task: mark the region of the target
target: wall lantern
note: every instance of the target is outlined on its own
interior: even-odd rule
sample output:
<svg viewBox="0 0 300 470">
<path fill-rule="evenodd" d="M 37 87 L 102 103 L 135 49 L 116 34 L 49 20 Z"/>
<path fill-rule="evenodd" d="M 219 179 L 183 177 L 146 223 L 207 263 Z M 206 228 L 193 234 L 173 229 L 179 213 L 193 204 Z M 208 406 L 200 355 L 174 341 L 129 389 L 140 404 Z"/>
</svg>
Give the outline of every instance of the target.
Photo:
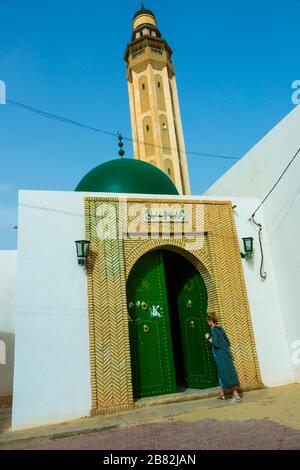
<svg viewBox="0 0 300 470">
<path fill-rule="evenodd" d="M 90 241 L 84 240 L 78 240 L 80 241 L 75 241 L 76 245 L 76 249 L 78 261 L 78 263 L 80 266 L 84 266 L 89 253 Z"/>
<path fill-rule="evenodd" d="M 245 253 L 241 253 L 241 257 L 247 260 L 252 259 L 253 255 L 253 237 L 247 237 L 243 238 L 244 249 Z"/>
</svg>

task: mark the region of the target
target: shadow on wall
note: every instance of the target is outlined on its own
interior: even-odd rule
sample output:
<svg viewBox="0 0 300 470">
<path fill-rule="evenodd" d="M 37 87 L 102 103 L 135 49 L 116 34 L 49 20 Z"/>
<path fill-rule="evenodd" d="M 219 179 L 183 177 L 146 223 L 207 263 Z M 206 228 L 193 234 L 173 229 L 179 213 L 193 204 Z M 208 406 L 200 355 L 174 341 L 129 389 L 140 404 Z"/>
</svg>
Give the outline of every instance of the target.
<svg viewBox="0 0 300 470">
<path fill-rule="evenodd" d="M 13 386 L 14 357 L 14 349 L 15 335 L 11 333 L 5 333 L 0 330 L 0 397 L 8 397 L 12 396 Z"/>
<path fill-rule="evenodd" d="M 276 209 L 276 212 L 271 220 L 269 220 L 267 225 L 269 242 L 271 242 L 278 232 L 279 230 L 279 235 L 281 235 L 281 231 L 283 226 L 292 221 L 296 224 L 297 218 L 293 218 L 295 213 L 299 212 L 300 202 L 300 184 L 296 189 L 284 203 L 280 208 L 279 204 Z"/>
</svg>

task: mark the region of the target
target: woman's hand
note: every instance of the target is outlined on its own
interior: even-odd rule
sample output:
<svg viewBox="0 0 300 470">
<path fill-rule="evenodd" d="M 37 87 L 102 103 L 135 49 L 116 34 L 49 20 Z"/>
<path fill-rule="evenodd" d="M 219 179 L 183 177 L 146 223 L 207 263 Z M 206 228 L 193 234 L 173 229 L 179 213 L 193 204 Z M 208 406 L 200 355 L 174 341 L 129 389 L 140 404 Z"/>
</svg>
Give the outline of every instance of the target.
<svg viewBox="0 0 300 470">
<path fill-rule="evenodd" d="M 209 339 L 210 337 L 209 333 L 206 333 L 205 336 L 206 339 Z"/>
</svg>

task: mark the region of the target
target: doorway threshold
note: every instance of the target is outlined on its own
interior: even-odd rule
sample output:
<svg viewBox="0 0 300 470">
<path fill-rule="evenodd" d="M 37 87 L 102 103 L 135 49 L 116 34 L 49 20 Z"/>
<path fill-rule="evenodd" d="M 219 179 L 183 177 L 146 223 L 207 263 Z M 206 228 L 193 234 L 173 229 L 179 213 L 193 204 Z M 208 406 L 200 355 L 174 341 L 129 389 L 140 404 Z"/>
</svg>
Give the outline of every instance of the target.
<svg viewBox="0 0 300 470">
<path fill-rule="evenodd" d="M 220 390 L 218 386 L 213 388 L 201 390 L 197 389 L 185 389 L 182 391 L 171 394 L 157 396 L 155 397 L 149 397 L 137 399 L 134 403 L 134 408 L 150 407 L 151 406 L 182 402 L 189 401 L 197 400 L 214 397 L 218 396 Z"/>
</svg>

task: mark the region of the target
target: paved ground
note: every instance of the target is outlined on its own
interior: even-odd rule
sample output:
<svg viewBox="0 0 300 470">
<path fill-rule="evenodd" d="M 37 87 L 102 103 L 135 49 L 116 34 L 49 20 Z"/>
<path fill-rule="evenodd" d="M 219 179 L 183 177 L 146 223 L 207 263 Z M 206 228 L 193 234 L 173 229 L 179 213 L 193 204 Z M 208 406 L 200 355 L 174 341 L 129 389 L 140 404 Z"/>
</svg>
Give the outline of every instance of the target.
<svg viewBox="0 0 300 470">
<path fill-rule="evenodd" d="M 142 449 L 151 450 L 252 449 L 300 449 L 300 411 L 299 400 L 300 384 L 245 393 L 242 403 L 222 402 L 214 398 L 142 408 L 109 416 L 99 416 L 60 425 L 19 432 L 5 432 L 0 435 L 0 449 L 74 449 L 137 450 Z"/>
<path fill-rule="evenodd" d="M 9 428 L 11 421 L 11 410 L 12 402 L 11 398 L 0 398 L 0 437 L 2 432 Z"/>
<path fill-rule="evenodd" d="M 142 425 L 133 427 L 128 430 L 122 430 L 98 433 L 87 436 L 82 435 L 77 437 L 65 438 L 42 444 L 38 443 L 23 447 L 24 449 L 57 450 L 177 450 L 191 450 L 252 449 L 270 449 L 274 450 L 287 449 L 293 450 L 300 449 L 300 432 L 287 427 L 279 425 L 267 420 L 250 420 L 242 423 L 230 421 L 221 423 L 217 420 L 203 420 L 191 423 L 183 423 L 185 422 Z"/>
</svg>

